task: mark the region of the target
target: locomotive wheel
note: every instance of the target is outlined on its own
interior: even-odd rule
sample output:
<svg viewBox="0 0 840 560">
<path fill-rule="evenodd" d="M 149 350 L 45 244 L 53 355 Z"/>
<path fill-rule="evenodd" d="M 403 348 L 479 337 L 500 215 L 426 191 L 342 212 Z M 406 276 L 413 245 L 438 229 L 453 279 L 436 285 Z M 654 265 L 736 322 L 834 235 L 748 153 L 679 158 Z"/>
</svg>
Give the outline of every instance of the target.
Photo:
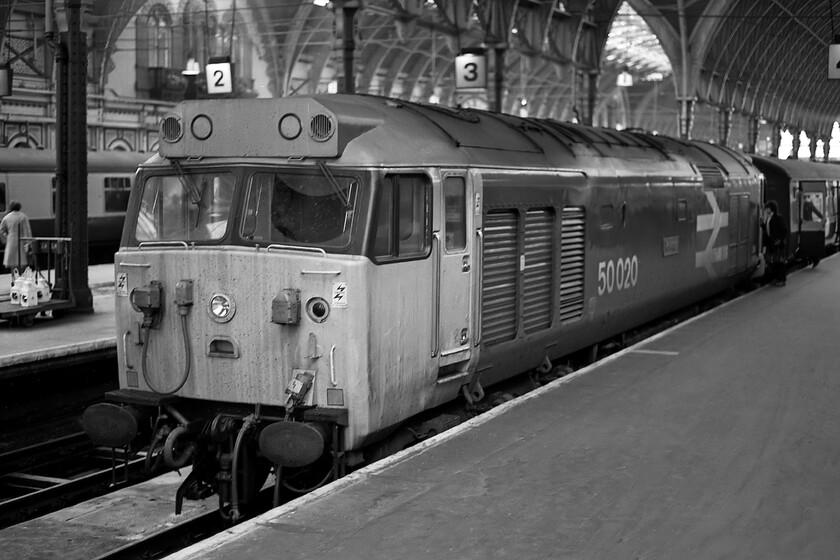
<svg viewBox="0 0 840 560">
<path fill-rule="evenodd" d="M 33 314 L 26 314 L 28 315 L 23 315 L 19 317 L 19 322 L 21 326 L 28 328 L 32 327 L 34 325 L 34 321 L 35 315 Z"/>
<path fill-rule="evenodd" d="M 184 441 L 188 429 L 184 426 L 177 426 L 167 437 L 163 449 L 163 455 L 167 466 L 176 469 L 184 467 L 192 458 L 196 449 L 196 444 L 190 441 Z"/>
</svg>

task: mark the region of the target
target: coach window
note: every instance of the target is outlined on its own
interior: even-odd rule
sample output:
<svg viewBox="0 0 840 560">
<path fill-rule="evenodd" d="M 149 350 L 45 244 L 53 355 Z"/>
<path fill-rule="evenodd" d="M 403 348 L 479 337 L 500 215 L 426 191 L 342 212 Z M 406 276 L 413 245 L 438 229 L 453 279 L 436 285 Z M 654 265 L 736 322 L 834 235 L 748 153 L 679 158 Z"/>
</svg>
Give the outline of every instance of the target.
<svg viewBox="0 0 840 560">
<path fill-rule="evenodd" d="M 451 177 L 446 178 L 444 182 L 445 214 L 445 244 L 447 252 L 459 252 L 466 248 L 466 189 L 464 177 Z"/>
<path fill-rule="evenodd" d="M 7 199 L 6 194 L 6 188 L 7 188 L 5 183 L 0 183 L 0 212 L 5 212 L 6 210 Z"/>
<path fill-rule="evenodd" d="M 430 232 L 431 185 L 427 176 L 422 174 L 406 174 L 402 175 L 386 175 L 380 189 L 377 208 L 377 225 L 374 246 L 374 256 L 377 261 L 386 261 L 396 259 L 405 259 L 425 256 L 428 252 Z"/>
<path fill-rule="evenodd" d="M 126 211 L 131 188 L 131 179 L 127 177 L 104 177 L 104 203 L 106 212 L 122 212 Z"/>
</svg>

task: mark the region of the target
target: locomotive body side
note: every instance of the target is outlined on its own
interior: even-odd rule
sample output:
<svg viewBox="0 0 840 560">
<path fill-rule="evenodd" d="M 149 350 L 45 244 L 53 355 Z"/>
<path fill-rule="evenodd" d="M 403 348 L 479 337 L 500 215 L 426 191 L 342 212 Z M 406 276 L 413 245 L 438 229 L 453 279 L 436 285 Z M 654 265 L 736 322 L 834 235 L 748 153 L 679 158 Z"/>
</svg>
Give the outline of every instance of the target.
<svg viewBox="0 0 840 560">
<path fill-rule="evenodd" d="M 209 100 L 183 104 L 161 122 L 161 156 L 142 165 L 131 200 L 115 271 L 120 390 L 85 413 L 85 428 L 96 442 L 115 446 L 151 444 L 150 457 L 160 452 L 171 467 L 193 458 L 197 463 L 179 496 L 203 497 L 214 491 L 233 517 L 250 496 L 236 485 L 260 486 L 268 461 L 295 475 L 327 457 L 334 475 L 360 460 L 363 449 L 392 433 L 404 422 L 458 397 L 480 398 L 483 387 L 598 342 L 712 294 L 748 276 L 758 261 L 759 172 L 727 150 L 509 116 L 447 110 L 363 96 L 327 96 L 273 100 Z M 261 467 L 239 473 L 238 460 Z M 196 449 L 194 457 L 177 456 L 178 449 Z"/>
</svg>

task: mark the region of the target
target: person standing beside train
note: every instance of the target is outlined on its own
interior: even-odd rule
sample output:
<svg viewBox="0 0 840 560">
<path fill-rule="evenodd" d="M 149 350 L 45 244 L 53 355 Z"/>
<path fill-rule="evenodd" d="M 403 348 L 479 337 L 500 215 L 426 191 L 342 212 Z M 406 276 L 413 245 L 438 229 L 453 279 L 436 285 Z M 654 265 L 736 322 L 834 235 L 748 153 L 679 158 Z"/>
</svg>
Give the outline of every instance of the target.
<svg viewBox="0 0 840 560">
<path fill-rule="evenodd" d="M 784 286 L 786 282 L 786 276 L 787 272 L 786 265 L 787 256 L 786 251 L 788 231 L 784 218 L 778 212 L 778 204 L 773 200 L 767 202 L 764 211 L 765 254 L 769 267 L 773 286 Z"/>
<path fill-rule="evenodd" d="M 9 211 L 0 222 L 0 241 L 5 242 L 5 248 L 3 264 L 8 271 L 23 267 L 27 264 L 27 258 L 29 243 L 21 243 L 21 238 L 32 237 L 32 232 L 28 216 L 22 212 L 22 206 L 20 202 L 15 200 L 10 202 Z"/>
</svg>

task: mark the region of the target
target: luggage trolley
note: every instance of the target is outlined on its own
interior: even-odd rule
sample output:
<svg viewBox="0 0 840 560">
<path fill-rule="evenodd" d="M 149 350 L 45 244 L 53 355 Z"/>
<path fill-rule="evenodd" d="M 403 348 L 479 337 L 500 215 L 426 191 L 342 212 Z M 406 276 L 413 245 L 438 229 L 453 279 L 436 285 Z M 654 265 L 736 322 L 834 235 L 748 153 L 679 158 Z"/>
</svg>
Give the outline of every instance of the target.
<svg viewBox="0 0 840 560">
<path fill-rule="evenodd" d="M 24 278 L 25 269 L 17 271 L 21 274 L 16 283 L 17 293 L 13 290 L 10 301 L 0 301 L 0 319 L 16 322 L 25 327 L 31 327 L 34 323 L 35 317 L 40 313 L 50 312 L 53 318 L 58 318 L 65 310 L 75 307 L 75 300 L 70 284 L 70 255 L 72 240 L 66 237 L 22 237 L 20 243 L 30 243 L 30 268 L 33 272 L 35 280 L 42 279 L 41 283 L 34 283 L 26 288 L 26 294 L 23 286 L 26 282 Z"/>
</svg>

